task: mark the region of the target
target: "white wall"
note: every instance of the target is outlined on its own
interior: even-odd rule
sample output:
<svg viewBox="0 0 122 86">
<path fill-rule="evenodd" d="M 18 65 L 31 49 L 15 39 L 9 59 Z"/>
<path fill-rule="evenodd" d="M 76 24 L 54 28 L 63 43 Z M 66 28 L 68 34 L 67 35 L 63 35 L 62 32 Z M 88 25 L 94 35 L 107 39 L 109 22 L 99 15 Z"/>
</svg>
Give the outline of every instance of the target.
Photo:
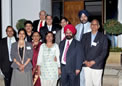
<svg viewBox="0 0 122 86">
<path fill-rule="evenodd" d="M 12 0 L 12 21 L 11 23 L 11 0 L 2 0 L 2 37 L 5 37 L 6 35 L 5 30 L 7 26 L 12 24 L 12 26 L 16 29 L 16 24 L 19 19 L 25 18 L 25 19 L 33 21 L 34 20 L 39 19 L 39 14 L 40 10 L 45 10 L 48 14 L 52 14 L 51 7 L 52 9 L 51 4 L 51 0 Z"/>
<path fill-rule="evenodd" d="M 7 26 L 10 25 L 11 25 L 11 8 L 10 10 L 11 6 L 10 0 L 1 0 L 2 4 L 1 8 L 2 6 L 2 37 L 5 37 L 6 35 L 6 31 L 5 31 Z"/>
<path fill-rule="evenodd" d="M 46 12 L 51 14 L 51 0 L 13 0 L 13 25 L 15 29 L 16 24 L 19 19 L 25 18 L 25 19 L 33 21 L 34 20 L 39 19 L 39 14 L 40 10 L 45 10 Z"/>
<path fill-rule="evenodd" d="M 118 0 L 118 19 L 122 24 L 122 0 Z"/>
<path fill-rule="evenodd" d="M 52 13 L 52 5 L 51 1 L 53 0 L 41 0 L 41 9 L 46 11 L 47 13 L 47 14 L 51 15 Z"/>
<path fill-rule="evenodd" d="M 13 5 L 12 11 L 13 9 L 13 16 L 12 14 L 13 18 L 13 24 L 14 28 L 16 28 L 16 24 L 19 19 L 23 19 L 24 18 L 28 20 L 32 20 L 32 21 L 39 18 L 40 4 L 40 0 L 13 0 L 13 1 L 12 5 L 13 3 L 12 7 Z"/>
<path fill-rule="evenodd" d="M 118 22 L 119 20 L 122 24 L 122 0 L 118 0 Z M 118 36 L 118 47 L 121 47 L 122 49 L 122 34 Z"/>
</svg>

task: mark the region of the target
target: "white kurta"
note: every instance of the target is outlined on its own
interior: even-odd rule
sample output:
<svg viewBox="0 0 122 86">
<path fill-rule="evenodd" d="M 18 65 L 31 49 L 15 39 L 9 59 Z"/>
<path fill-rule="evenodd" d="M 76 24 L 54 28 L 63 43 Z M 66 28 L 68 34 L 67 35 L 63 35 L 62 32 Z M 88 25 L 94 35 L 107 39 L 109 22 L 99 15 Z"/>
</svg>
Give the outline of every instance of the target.
<svg viewBox="0 0 122 86">
<path fill-rule="evenodd" d="M 40 48 L 38 57 L 37 64 L 38 65 L 40 66 L 41 74 L 40 79 L 41 77 L 41 82 L 42 86 L 56 86 L 56 83 L 58 79 L 58 67 L 60 67 L 59 54 L 59 48 L 57 44 L 52 44 L 54 45 L 50 48 L 49 49 L 45 43 L 43 44 L 42 44 Z M 57 60 L 57 61 L 54 60 L 56 56 Z"/>
</svg>

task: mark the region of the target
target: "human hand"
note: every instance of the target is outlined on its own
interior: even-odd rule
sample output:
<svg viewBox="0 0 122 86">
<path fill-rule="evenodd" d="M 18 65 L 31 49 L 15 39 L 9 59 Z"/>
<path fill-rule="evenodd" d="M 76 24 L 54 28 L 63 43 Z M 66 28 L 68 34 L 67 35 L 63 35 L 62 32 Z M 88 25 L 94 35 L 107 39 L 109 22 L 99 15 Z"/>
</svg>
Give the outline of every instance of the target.
<svg viewBox="0 0 122 86">
<path fill-rule="evenodd" d="M 62 69 L 58 68 L 58 75 L 61 75 L 61 70 Z"/>
<path fill-rule="evenodd" d="M 77 76 L 80 72 L 80 70 L 76 70 L 76 74 Z"/>
<path fill-rule="evenodd" d="M 92 67 L 96 62 L 93 60 L 89 62 L 89 66 Z"/>
<path fill-rule="evenodd" d="M 54 61 L 57 62 L 57 58 L 55 56 Z"/>
<path fill-rule="evenodd" d="M 37 75 L 39 75 L 40 77 L 41 73 L 39 65 L 37 68 Z"/>
<path fill-rule="evenodd" d="M 25 65 L 24 64 L 20 64 L 19 68 L 21 72 L 24 72 Z"/>
</svg>

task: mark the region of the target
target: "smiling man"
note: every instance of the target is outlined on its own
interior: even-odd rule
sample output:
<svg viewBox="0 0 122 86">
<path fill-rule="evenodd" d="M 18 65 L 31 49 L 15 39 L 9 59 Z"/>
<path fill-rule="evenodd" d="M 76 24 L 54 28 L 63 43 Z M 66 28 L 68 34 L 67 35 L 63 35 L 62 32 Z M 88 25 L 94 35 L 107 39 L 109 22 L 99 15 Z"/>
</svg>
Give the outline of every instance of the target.
<svg viewBox="0 0 122 86">
<path fill-rule="evenodd" d="M 85 82 L 85 86 L 101 86 L 101 80 L 103 71 L 104 65 L 105 62 L 108 49 L 108 44 L 107 37 L 103 34 L 99 32 L 98 31 L 99 27 L 100 29 L 99 21 L 95 19 L 93 21 L 92 19 L 91 25 L 91 29 L 92 31 L 83 35 L 83 37 L 81 41 L 83 48 L 85 58 L 84 61 L 84 66 Z"/>
<path fill-rule="evenodd" d="M 60 49 L 60 54 L 61 68 L 61 72 L 62 72 L 61 76 L 61 80 L 62 86 L 80 86 L 80 76 L 79 76 L 81 68 L 83 61 L 83 57 L 84 57 L 82 48 L 80 44 L 77 40 L 74 39 L 75 33 L 76 35 L 76 30 L 74 26 L 70 24 L 69 24 L 64 27 L 64 31 L 66 38 L 67 39 L 63 39 L 65 40 L 61 41 L 59 45 Z"/>
</svg>

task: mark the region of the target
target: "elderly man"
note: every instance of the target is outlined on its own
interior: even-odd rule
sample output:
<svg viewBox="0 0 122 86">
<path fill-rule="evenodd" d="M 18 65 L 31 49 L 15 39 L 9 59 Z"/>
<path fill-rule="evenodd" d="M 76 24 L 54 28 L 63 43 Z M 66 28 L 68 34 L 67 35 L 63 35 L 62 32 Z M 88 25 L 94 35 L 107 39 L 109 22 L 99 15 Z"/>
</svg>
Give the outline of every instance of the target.
<svg viewBox="0 0 122 86">
<path fill-rule="evenodd" d="M 91 29 L 92 31 L 83 35 L 81 42 L 83 47 L 85 59 L 84 60 L 84 64 L 85 68 L 84 66 L 85 82 L 85 86 L 101 86 L 101 81 L 103 70 L 106 57 L 108 49 L 108 44 L 107 37 L 103 34 L 99 32 L 98 31 L 99 27 L 100 29 L 99 21 L 95 19 L 93 21 L 92 19 L 91 25 Z"/>
<path fill-rule="evenodd" d="M 62 86 L 80 86 L 79 79 L 80 79 L 79 75 L 81 68 L 83 60 L 84 57 L 82 48 L 80 44 L 77 40 L 74 39 L 75 33 L 76 35 L 76 30 L 74 26 L 70 24 L 69 24 L 64 27 L 64 31 L 66 38 L 66 39 L 60 42 L 59 46 L 60 50 L 60 54 L 61 68 L 61 72 L 62 72 L 61 76 L 61 80 Z"/>
<path fill-rule="evenodd" d="M 33 31 L 36 32 L 36 31 L 40 32 L 41 27 L 47 26 L 46 25 L 45 19 L 46 17 L 46 11 L 42 10 L 43 11 L 40 11 L 39 15 L 40 19 L 39 20 L 35 20 L 33 23 Z"/>
</svg>

